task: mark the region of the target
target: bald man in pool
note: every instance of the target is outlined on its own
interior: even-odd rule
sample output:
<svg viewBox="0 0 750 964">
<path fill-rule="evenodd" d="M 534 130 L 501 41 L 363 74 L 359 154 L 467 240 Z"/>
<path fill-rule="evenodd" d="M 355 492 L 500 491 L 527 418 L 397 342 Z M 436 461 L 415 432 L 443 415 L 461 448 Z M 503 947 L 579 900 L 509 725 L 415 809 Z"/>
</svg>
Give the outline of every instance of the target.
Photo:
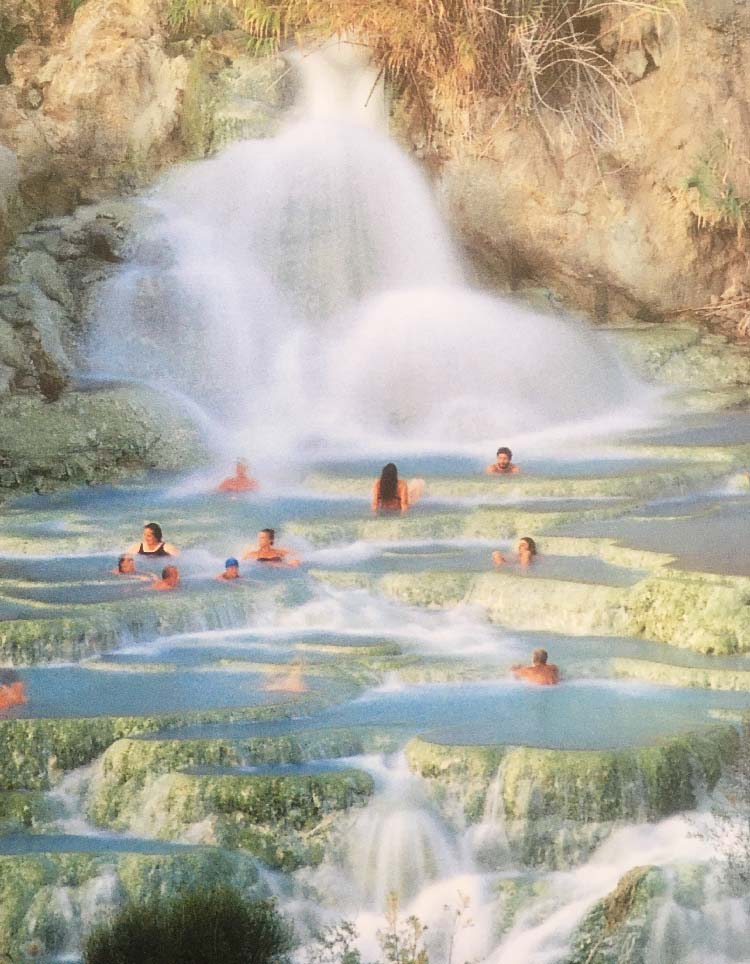
<svg viewBox="0 0 750 964">
<path fill-rule="evenodd" d="M 511 671 L 516 678 L 540 685 L 556 685 L 561 681 L 558 665 L 548 663 L 548 652 L 542 648 L 536 648 L 532 654 L 532 663 L 528 666 L 517 664 L 511 667 Z"/>
</svg>

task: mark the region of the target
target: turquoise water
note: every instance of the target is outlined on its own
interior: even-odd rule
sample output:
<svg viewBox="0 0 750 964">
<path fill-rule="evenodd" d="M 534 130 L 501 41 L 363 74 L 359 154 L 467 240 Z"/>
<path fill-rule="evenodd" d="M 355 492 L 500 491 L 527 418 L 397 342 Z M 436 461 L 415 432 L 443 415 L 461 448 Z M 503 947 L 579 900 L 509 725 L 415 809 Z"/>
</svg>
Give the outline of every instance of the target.
<svg viewBox="0 0 750 964">
<path fill-rule="evenodd" d="M 557 687 L 537 687 L 508 679 L 474 684 L 429 684 L 372 690 L 358 699 L 303 718 L 263 722 L 197 725 L 174 728 L 143 739 L 242 739 L 293 734 L 315 729 L 371 727 L 400 731 L 404 740 L 419 734 L 435 742 L 451 744 L 501 744 L 582 750 L 629 747 L 655 743 L 668 736 L 692 731 L 716 721 L 715 712 L 750 710 L 750 694 L 659 687 L 645 684 L 595 680 L 566 682 Z"/>
<path fill-rule="evenodd" d="M 500 486 L 504 481 L 526 477 L 563 478 L 597 478 L 624 475 L 674 464 L 671 460 L 656 457 L 624 455 L 620 458 L 583 453 L 577 456 L 574 450 L 564 457 L 550 458 L 514 453 L 514 463 L 519 464 L 521 475 L 489 477 Z M 415 477 L 434 478 L 488 477 L 484 474 L 485 467 L 495 460 L 494 452 L 488 452 L 485 459 L 443 454 L 413 455 L 397 460 L 400 477 L 408 479 Z M 390 457 L 384 455 L 382 461 L 372 458 L 332 460 L 316 464 L 313 469 L 333 476 L 352 477 L 375 480 L 385 462 L 391 461 Z"/>
<path fill-rule="evenodd" d="M 135 669 L 117 672 L 90 669 L 78 666 L 21 668 L 19 674 L 26 684 L 28 703 L 4 712 L 12 718 L 55 718 L 110 715 L 123 716 L 261 705 L 283 701 L 283 694 L 264 692 L 263 687 L 268 678 L 262 675 L 215 670 L 204 672 L 182 668 L 174 672 L 139 672 Z"/>
<path fill-rule="evenodd" d="M 659 503 L 645 509 L 642 516 L 601 521 L 583 522 L 575 526 L 575 534 L 612 537 L 628 546 L 674 555 L 676 567 L 692 571 L 744 576 L 750 576 L 750 555 L 747 550 L 750 540 L 750 494 L 708 497 L 682 503 Z M 573 528 L 566 527 L 566 531 L 573 533 Z"/>
<path fill-rule="evenodd" d="M 86 835 L 55 833 L 23 834 L 14 833 L 0 836 L 0 855 L 14 856 L 32 853 L 45 854 L 97 854 L 102 853 L 125 854 L 164 855 L 195 852 L 206 848 L 160 840 L 152 840 L 122 835 L 101 833 Z"/>
<path fill-rule="evenodd" d="M 337 699 L 330 672 L 316 678 L 316 668 L 335 667 L 335 655 L 314 650 L 316 646 L 358 646 L 393 642 L 426 662 L 460 660 L 471 625 L 461 627 L 452 647 L 450 624 L 420 623 L 405 610 L 403 622 L 374 598 L 363 625 L 359 609 L 349 611 L 338 596 L 329 597 L 307 577 L 307 567 L 376 575 L 442 572 L 521 574 L 530 581 L 560 580 L 621 587 L 632 586 L 644 573 L 611 564 L 593 556 L 561 556 L 542 552 L 528 571 L 511 564 L 494 571 L 490 552 L 499 547 L 512 561 L 515 540 L 489 543 L 426 540 L 419 542 L 359 543 L 308 552 L 300 570 L 244 565 L 242 587 L 261 611 L 238 625 L 235 611 L 221 617 L 221 608 L 232 603 L 237 586 L 214 581 L 225 555 L 254 540 L 257 528 L 270 522 L 369 518 L 365 501 L 283 493 L 276 500 L 268 493 L 234 500 L 195 490 L 195 482 L 160 477 L 157 483 L 78 490 L 20 499 L 9 511 L 16 531 L 25 531 L 33 558 L 17 553 L 0 557 L 0 591 L 8 620 L 66 612 L 115 601 L 123 603 L 123 626 L 139 619 L 140 599 L 148 613 L 158 598 L 144 583 L 112 575 L 113 559 L 101 547 L 136 539 L 145 516 L 160 520 L 168 538 L 187 549 L 178 560 L 184 585 L 168 598 L 188 607 L 216 598 L 215 629 L 159 637 L 157 610 L 145 620 L 142 636 L 123 632 L 123 649 L 109 657 L 112 666 L 48 666 L 22 670 L 30 702 L 10 712 L 17 716 L 135 715 L 261 705 L 279 701 L 281 694 L 265 691 L 270 676 L 231 662 L 287 665 L 301 660 L 310 690 Z M 492 684 L 496 691 L 446 684 L 425 690 L 406 688 L 335 708 L 302 723 L 279 723 L 278 727 L 387 725 L 418 733 L 441 724 L 461 725 L 461 739 L 473 740 L 485 722 L 484 738 L 566 746 L 586 743 L 576 719 L 599 713 L 618 724 L 603 729 L 599 740 L 632 744 L 709 719 L 711 709 L 745 706 L 743 696 L 639 688 L 637 684 L 565 684 L 542 704 L 534 692 L 510 682 Z M 598 640 L 522 634 L 515 638 L 477 623 L 478 635 L 486 642 L 488 675 L 505 674 L 511 662 L 525 660 L 529 650 L 542 639 L 565 673 L 566 665 L 589 676 L 608 675 L 608 660 L 616 654 L 683 664 L 746 668 L 742 657 L 717 661 L 637 640 Z M 629 473 L 654 462 L 630 457 L 619 459 L 527 462 L 529 472 L 561 477 Z M 699 515 L 685 522 L 742 515 L 750 500 L 740 496 L 722 500 L 704 493 Z M 466 459 L 414 459 L 413 471 L 456 474 Z M 645 525 L 634 517 L 575 526 L 577 533 L 619 531 L 618 527 Z M 549 705 L 561 726 L 535 731 L 531 716 Z M 339 464 L 339 470 L 377 471 L 374 461 Z M 64 554 L 44 551 L 62 532 L 66 536 Z M 684 521 L 656 517 L 648 525 L 664 524 L 673 533 Z M 263 586 L 281 587 L 284 595 L 273 600 L 262 596 Z M 163 562 L 138 561 L 143 569 L 159 570 Z M 430 645 L 436 628 L 442 633 L 439 647 Z M 150 673 L 154 663 L 174 664 Z M 655 512 L 670 504 L 653 500 Z M 512 706 L 512 722 L 500 710 Z M 637 706 L 636 720 L 624 719 Z M 571 507 L 577 500 L 559 500 Z"/>
<path fill-rule="evenodd" d="M 495 544 L 462 547 L 444 543 L 400 546 L 396 544 L 385 546 L 362 559 L 350 558 L 346 548 L 318 553 L 311 560 L 325 568 L 377 574 L 396 573 L 447 572 L 467 572 L 480 573 L 493 571 L 502 574 L 521 574 L 530 579 L 550 579 L 617 586 L 634 585 L 646 573 L 613 565 L 597 558 L 583 556 L 539 555 L 528 568 L 522 569 L 515 560 L 515 548 L 502 541 Z M 492 561 L 492 552 L 498 548 L 509 562 L 496 568 Z"/>
</svg>

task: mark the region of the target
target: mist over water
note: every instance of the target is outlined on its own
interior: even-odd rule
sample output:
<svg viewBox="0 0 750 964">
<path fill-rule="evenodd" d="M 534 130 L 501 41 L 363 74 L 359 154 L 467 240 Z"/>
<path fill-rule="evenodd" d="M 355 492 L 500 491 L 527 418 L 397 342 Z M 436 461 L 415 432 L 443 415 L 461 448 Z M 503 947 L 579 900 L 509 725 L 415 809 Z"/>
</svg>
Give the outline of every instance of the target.
<svg viewBox="0 0 750 964">
<path fill-rule="evenodd" d="M 302 83 L 297 106 L 279 137 L 237 143 L 216 157 L 177 169 L 143 202 L 151 216 L 132 262 L 102 288 L 95 312 L 91 351 L 91 369 L 147 382 L 197 404 L 228 448 L 267 453 L 313 451 L 325 444 L 357 451 L 379 446 L 477 447 L 571 423 L 633 424 L 639 388 L 601 337 L 577 321 L 536 313 L 470 288 L 421 171 L 384 133 L 384 94 L 358 48 L 336 44 L 330 52 L 295 58 Z"/>
</svg>

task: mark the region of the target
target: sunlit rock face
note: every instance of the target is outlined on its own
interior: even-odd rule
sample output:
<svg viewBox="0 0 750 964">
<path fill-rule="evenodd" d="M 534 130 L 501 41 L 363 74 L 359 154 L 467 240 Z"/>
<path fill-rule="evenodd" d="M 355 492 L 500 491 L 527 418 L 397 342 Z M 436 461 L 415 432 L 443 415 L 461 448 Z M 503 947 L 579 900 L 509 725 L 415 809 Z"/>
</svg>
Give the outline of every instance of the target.
<svg viewBox="0 0 750 964">
<path fill-rule="evenodd" d="M 62 5 L 8 0 L 0 20 L 0 54 L 10 54 L 0 90 L 0 142 L 9 153 L 0 168 L 0 244 L 10 243 L 17 227 L 35 217 L 63 214 L 82 201 L 92 202 L 147 184 L 161 171 L 185 157 L 201 157 L 241 137 L 266 136 L 277 128 L 280 115 L 288 106 L 294 79 L 281 59 L 256 60 L 247 55 L 245 35 L 232 29 L 235 20 L 229 15 L 195 25 L 200 39 L 175 39 L 164 4 L 150 0 L 89 0 L 73 13 Z M 20 194 L 8 193 L 7 176 L 12 164 Z"/>
<path fill-rule="evenodd" d="M 730 331 L 748 310 L 732 301 L 740 287 L 747 291 L 742 252 L 721 208 L 727 195 L 712 186 L 713 171 L 743 197 L 748 196 L 747 93 L 748 37 L 745 12 L 721 0 L 691 8 L 690 13 L 660 16 L 644 9 L 629 17 L 615 4 L 603 11 L 596 41 L 621 74 L 619 119 L 598 132 L 605 142 L 591 151 L 583 146 L 593 135 L 542 108 L 539 120 L 505 116 L 489 96 L 473 130 L 484 153 L 466 151 L 464 140 L 442 149 L 451 158 L 441 169 L 440 183 L 444 206 L 480 262 L 510 287 L 547 284 L 567 301 L 602 319 L 651 318 L 661 313 L 708 305 L 712 296 L 725 307 L 721 316 Z M 684 114 L 685 90 L 690 90 L 690 122 L 674 120 Z"/>
<path fill-rule="evenodd" d="M 53 209 L 41 180 L 53 171 L 61 174 L 55 189 L 58 213 L 77 195 L 87 195 L 90 182 L 95 194 L 97 176 L 112 186 L 114 173 L 127 174 L 128 166 L 148 165 L 150 151 L 167 149 L 178 128 L 180 98 L 187 82 L 188 64 L 185 57 L 169 57 L 163 49 L 166 29 L 163 5 L 145 0 L 106 0 L 81 6 L 68 30 L 56 35 L 56 43 L 45 45 L 29 41 L 18 48 L 8 64 L 12 83 L 4 89 L 0 104 L 5 143 L 17 154 L 29 201 L 45 213 Z M 33 174 L 41 178 L 34 192 Z"/>
</svg>

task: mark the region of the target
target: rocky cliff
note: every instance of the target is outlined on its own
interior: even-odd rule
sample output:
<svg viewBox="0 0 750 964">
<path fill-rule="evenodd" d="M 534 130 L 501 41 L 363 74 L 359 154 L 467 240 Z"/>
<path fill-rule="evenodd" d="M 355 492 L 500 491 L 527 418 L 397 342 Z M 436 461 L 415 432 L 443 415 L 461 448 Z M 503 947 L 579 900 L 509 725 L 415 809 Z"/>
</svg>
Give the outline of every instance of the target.
<svg viewBox="0 0 750 964">
<path fill-rule="evenodd" d="M 627 316 L 650 320 L 698 307 L 733 331 L 750 321 L 750 248 L 747 229 L 750 224 L 750 5 L 744 0 L 709 0 L 689 3 L 684 11 L 673 16 L 625 15 L 621 23 L 601 23 L 600 50 L 612 58 L 621 75 L 609 124 L 594 136 L 549 109 L 525 117 L 509 116 L 500 101 L 487 100 L 468 141 L 452 139 L 441 147 L 438 181 L 444 204 L 472 254 L 498 282 L 512 288 L 540 282 L 600 321 Z M 420 150 L 420 135 L 412 130 L 410 144 Z"/>
</svg>

